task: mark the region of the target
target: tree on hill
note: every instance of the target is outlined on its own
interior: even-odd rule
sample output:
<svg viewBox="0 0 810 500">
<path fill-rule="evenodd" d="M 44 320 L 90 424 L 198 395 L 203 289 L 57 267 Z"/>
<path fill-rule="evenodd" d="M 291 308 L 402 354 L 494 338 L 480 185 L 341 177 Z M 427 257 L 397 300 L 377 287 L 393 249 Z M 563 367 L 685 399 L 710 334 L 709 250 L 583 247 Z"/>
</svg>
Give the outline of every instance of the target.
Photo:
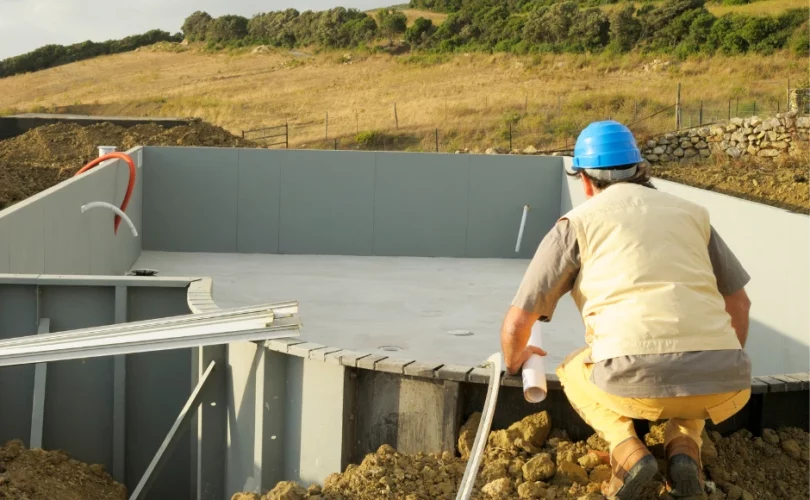
<svg viewBox="0 0 810 500">
<path fill-rule="evenodd" d="M 206 40 L 216 42 L 227 42 L 241 40 L 247 37 L 248 33 L 248 19 L 242 16 L 234 15 L 224 15 L 213 20 L 207 25 Z"/>
<path fill-rule="evenodd" d="M 628 4 L 611 12 L 610 20 L 610 28 L 611 45 L 614 51 L 619 52 L 626 52 L 632 49 L 636 43 L 640 35 L 641 29 L 641 24 L 638 19 L 634 16 L 636 8 L 631 4 Z"/>
<path fill-rule="evenodd" d="M 407 18 L 403 12 L 387 9 L 379 9 L 377 12 L 377 17 L 382 34 L 388 37 L 390 43 L 393 43 L 393 38 L 394 36 L 405 32 L 407 28 Z"/>
<path fill-rule="evenodd" d="M 196 11 L 185 20 L 181 29 L 185 37 L 189 41 L 204 41 L 206 37 L 208 26 L 213 19 L 207 12 L 200 11 Z"/>
<path fill-rule="evenodd" d="M 424 45 L 428 40 L 430 36 L 434 33 L 436 29 L 431 20 L 420 17 L 416 19 L 412 25 L 405 30 L 404 37 L 405 41 L 414 46 Z"/>
</svg>

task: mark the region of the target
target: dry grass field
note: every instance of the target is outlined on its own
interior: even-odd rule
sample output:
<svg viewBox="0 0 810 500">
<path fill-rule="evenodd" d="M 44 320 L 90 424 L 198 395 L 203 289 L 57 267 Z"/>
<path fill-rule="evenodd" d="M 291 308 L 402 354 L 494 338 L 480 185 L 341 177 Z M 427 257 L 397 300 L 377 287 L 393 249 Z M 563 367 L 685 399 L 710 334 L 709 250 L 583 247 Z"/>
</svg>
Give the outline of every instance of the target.
<svg viewBox="0 0 810 500">
<path fill-rule="evenodd" d="M 340 147 L 350 147 L 359 132 L 378 131 L 384 142 L 376 147 L 433 150 L 437 128 L 441 150 L 508 145 L 509 122 L 513 126 L 513 147 L 557 148 L 571 140 L 589 120 L 612 117 L 629 123 L 675 104 L 677 82 L 682 84 L 682 100 L 687 109 L 683 119 L 696 121 L 699 101 L 704 100 L 704 121 L 725 116 L 729 98 L 745 110 L 756 100 L 759 114 L 774 112 L 779 101 L 783 110 L 788 76 L 795 82 L 806 73 L 807 61 L 782 51 L 771 56 L 715 57 L 653 65 L 651 60 L 632 55 L 616 58 L 585 55 L 514 56 L 499 54 L 464 54 L 452 56 L 353 54 L 348 64 L 342 52 L 327 52 L 305 57 L 285 51 L 206 53 L 197 48 L 175 45 L 94 59 L 25 75 L 0 79 L 0 113 L 46 111 L 115 115 L 197 116 L 236 133 L 246 129 L 289 123 L 291 147 L 334 147 L 335 137 Z M 674 111 L 668 110 L 633 127 L 641 135 L 673 129 Z M 398 131 L 394 116 L 396 102 Z"/>
<path fill-rule="evenodd" d="M 736 13 L 748 15 L 772 15 L 780 13 L 790 9 L 809 9 L 810 5 L 807 0 L 762 0 L 743 5 L 724 5 L 712 3 L 706 5 L 707 10 L 714 15 L 719 17 L 728 13 Z"/>
</svg>

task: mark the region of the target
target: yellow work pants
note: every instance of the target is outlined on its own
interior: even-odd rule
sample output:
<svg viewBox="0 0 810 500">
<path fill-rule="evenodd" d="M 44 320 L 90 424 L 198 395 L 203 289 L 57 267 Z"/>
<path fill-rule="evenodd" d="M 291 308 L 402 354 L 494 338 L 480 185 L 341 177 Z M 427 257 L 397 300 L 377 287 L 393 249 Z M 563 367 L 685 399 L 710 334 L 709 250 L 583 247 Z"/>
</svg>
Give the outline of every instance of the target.
<svg viewBox="0 0 810 500">
<path fill-rule="evenodd" d="M 665 434 L 665 446 L 677 436 L 687 436 L 696 442 L 699 448 L 702 444 L 701 435 L 707 419 L 711 419 L 716 425 L 740 411 L 750 398 L 750 389 L 726 393 L 679 397 L 655 398 L 629 398 L 613 395 L 603 391 L 590 381 L 593 364 L 583 361 L 589 359 L 590 349 L 586 348 L 572 353 L 556 370 L 568 400 L 581 417 L 595 430 L 600 437 L 609 443 L 611 452 L 615 446 L 630 437 L 637 437 L 633 425 L 633 419 L 653 421 L 668 419 Z"/>
</svg>

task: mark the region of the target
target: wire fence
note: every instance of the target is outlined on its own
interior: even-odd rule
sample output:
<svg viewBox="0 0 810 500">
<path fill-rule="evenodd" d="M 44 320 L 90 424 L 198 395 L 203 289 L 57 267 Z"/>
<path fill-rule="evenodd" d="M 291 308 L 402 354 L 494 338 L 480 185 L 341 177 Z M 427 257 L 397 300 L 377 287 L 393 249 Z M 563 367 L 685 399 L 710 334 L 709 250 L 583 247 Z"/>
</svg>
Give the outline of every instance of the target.
<svg viewBox="0 0 810 500">
<path fill-rule="evenodd" d="M 411 107 L 405 111 L 395 103 L 390 106 L 370 106 L 363 110 L 325 111 L 322 120 L 312 119 L 298 121 L 291 117 L 281 126 L 286 134 L 284 147 L 305 149 L 448 152 L 523 152 L 553 154 L 571 152 L 577 135 L 589 123 L 596 120 L 614 119 L 626 124 L 640 141 L 671 132 L 723 122 L 735 117 L 759 116 L 768 117 L 787 110 L 790 102 L 790 88 L 785 97 L 769 96 L 752 99 L 737 96 L 721 100 L 682 99 L 679 84 L 677 91 L 669 100 L 653 101 L 643 98 L 594 96 L 593 101 L 572 95 L 543 96 L 540 102 L 534 102 L 527 96 L 487 96 L 483 102 L 471 102 L 463 98 L 434 103 L 431 109 L 417 109 L 420 120 L 412 120 L 412 116 L 417 115 Z M 262 137 L 253 137 L 249 133 L 243 137 L 262 143 Z M 799 111 L 809 113 L 806 101 Z"/>
</svg>

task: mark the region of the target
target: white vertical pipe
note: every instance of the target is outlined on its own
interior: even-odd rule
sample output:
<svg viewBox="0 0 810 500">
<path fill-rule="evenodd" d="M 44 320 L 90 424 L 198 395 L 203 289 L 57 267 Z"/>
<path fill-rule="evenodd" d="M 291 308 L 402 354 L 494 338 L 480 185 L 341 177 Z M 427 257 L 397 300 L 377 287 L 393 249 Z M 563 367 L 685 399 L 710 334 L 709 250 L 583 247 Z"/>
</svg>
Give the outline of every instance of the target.
<svg viewBox="0 0 810 500">
<path fill-rule="evenodd" d="M 529 209 L 529 205 L 524 205 L 522 217 L 519 230 L 515 251 L 517 253 L 519 253 L 523 235 L 527 218 L 527 214 Z"/>
</svg>

